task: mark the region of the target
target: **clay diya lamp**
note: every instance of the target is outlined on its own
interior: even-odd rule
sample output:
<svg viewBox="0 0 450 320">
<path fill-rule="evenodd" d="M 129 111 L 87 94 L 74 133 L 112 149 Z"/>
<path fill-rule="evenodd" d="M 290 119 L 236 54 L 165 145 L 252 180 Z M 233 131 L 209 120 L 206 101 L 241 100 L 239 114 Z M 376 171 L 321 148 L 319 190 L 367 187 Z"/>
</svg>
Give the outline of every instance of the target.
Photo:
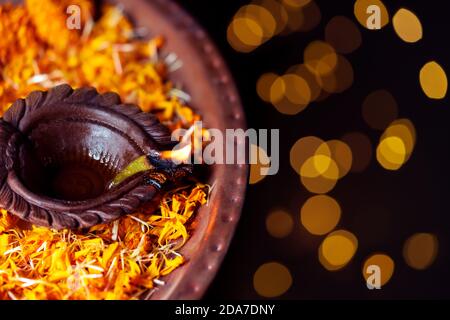
<svg viewBox="0 0 450 320">
<path fill-rule="evenodd" d="M 98 94 L 94 88 L 81 88 L 73 91 L 69 85 L 61 85 L 47 92 L 37 91 L 31 93 L 27 98 L 17 100 L 8 110 L 0 121 L 0 181 L 0 206 L 23 219 L 34 224 L 58 229 L 65 228 L 84 228 L 114 220 L 122 215 L 132 213 L 142 204 L 153 199 L 167 182 L 178 180 L 190 173 L 192 168 L 188 165 L 177 165 L 160 157 L 160 151 L 169 148 L 173 145 L 169 132 L 152 114 L 141 112 L 137 106 L 121 104 L 119 96 L 114 93 Z M 130 162 L 144 155 L 148 170 L 144 173 L 133 175 L 111 188 L 111 182 Z"/>
</svg>

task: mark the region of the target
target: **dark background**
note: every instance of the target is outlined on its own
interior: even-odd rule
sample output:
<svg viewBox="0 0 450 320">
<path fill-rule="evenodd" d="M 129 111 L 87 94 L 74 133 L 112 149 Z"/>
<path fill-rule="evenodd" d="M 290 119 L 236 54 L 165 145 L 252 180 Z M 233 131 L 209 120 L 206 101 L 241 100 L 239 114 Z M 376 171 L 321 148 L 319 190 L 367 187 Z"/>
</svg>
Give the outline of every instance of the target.
<svg viewBox="0 0 450 320">
<path fill-rule="evenodd" d="M 320 24 L 310 32 L 275 37 L 251 53 L 238 53 L 231 48 L 226 39 L 227 26 L 237 10 L 249 1 L 221 0 L 179 0 L 180 5 L 190 12 L 207 31 L 222 53 L 236 81 L 246 113 L 249 128 L 280 128 L 280 171 L 278 175 L 267 177 L 257 185 L 249 185 L 241 219 L 227 255 L 216 278 L 206 295 L 207 299 L 222 299 L 259 298 L 253 287 L 253 274 L 260 265 L 269 261 L 278 261 L 288 267 L 293 277 L 293 285 L 281 298 L 287 299 L 342 298 L 384 299 L 391 298 L 450 298 L 450 288 L 448 255 L 450 218 L 449 201 L 449 164 L 448 139 L 450 135 L 448 98 L 441 100 L 429 100 L 421 90 L 418 78 L 420 68 L 428 61 L 435 60 L 446 70 L 450 71 L 450 49 L 449 45 L 450 21 L 445 1 L 384 1 L 391 17 L 402 5 L 415 12 L 420 19 L 424 30 L 424 38 L 415 44 L 404 43 L 395 33 L 391 23 L 380 31 L 370 31 L 360 27 L 353 14 L 353 1 L 316 1 L 321 10 L 322 18 Z M 289 165 L 289 150 L 300 137 L 314 135 L 326 140 L 340 137 L 347 132 L 360 131 L 368 135 L 375 147 L 381 132 L 368 128 L 361 115 L 361 103 L 367 95 L 376 89 L 385 89 L 391 92 L 399 105 L 399 118 L 408 118 L 416 125 L 417 141 L 412 157 L 400 170 L 391 172 L 382 168 L 373 157 L 369 168 L 359 174 L 348 174 L 329 194 L 340 202 L 343 212 L 338 227 L 355 233 L 359 241 L 357 253 L 349 265 L 338 271 L 330 272 L 323 268 L 317 259 L 317 249 L 324 237 L 312 236 L 299 224 L 300 207 L 311 194 L 301 185 L 299 177 Z M 255 88 L 258 77 L 265 72 L 283 73 L 292 65 L 302 63 L 304 47 L 311 41 L 324 38 L 324 26 L 335 15 L 343 15 L 353 20 L 360 28 L 363 40 L 360 48 L 346 56 L 353 66 L 355 77 L 353 86 L 342 94 L 332 95 L 323 101 L 312 103 L 306 110 L 295 116 L 282 115 L 273 107 L 258 98 Z M 431 232 L 439 239 L 439 249 L 435 264 L 423 271 L 417 271 L 407 266 L 402 256 L 402 248 L 406 238 L 417 232 Z M 380 251 L 385 252 L 393 258 L 395 265 L 394 276 L 381 290 L 367 290 L 361 271 L 363 262 L 371 254 Z M 268 234 L 265 227 L 265 216 L 275 208 L 282 208 L 293 214 L 295 223 L 293 232 L 285 239 L 275 239 Z"/>
</svg>

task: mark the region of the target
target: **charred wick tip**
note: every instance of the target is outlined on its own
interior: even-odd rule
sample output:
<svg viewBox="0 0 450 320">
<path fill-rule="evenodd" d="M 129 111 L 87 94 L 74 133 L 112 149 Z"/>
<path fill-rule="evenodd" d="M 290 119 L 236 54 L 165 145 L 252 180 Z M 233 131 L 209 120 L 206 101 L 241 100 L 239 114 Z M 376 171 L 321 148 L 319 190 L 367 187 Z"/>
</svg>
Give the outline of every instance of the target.
<svg viewBox="0 0 450 320">
<path fill-rule="evenodd" d="M 148 154 L 147 158 L 150 164 L 154 167 L 162 171 L 167 174 L 170 180 L 178 180 L 183 178 L 193 173 L 194 166 L 191 164 L 178 164 L 169 159 L 163 159 L 158 155 Z"/>
</svg>

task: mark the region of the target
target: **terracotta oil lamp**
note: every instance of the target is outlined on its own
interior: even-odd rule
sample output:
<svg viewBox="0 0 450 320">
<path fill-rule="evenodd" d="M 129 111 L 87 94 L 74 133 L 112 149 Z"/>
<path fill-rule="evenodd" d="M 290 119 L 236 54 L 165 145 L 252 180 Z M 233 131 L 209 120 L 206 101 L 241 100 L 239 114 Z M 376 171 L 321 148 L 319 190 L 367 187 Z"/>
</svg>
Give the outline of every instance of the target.
<svg viewBox="0 0 450 320">
<path fill-rule="evenodd" d="M 74 91 L 69 85 L 60 85 L 46 92 L 34 91 L 25 99 L 19 99 L 11 106 L 0 121 L 0 177 L 1 181 L 0 196 L 0 206 L 17 216 L 34 224 L 58 229 L 65 228 L 84 228 L 116 219 L 122 215 L 132 213 L 142 204 L 151 200 L 168 180 L 178 180 L 192 169 L 187 165 L 176 166 L 169 160 L 161 159 L 159 152 L 173 145 L 169 132 L 152 114 L 141 112 L 137 106 L 121 104 L 119 96 L 113 93 L 98 94 L 94 88 L 81 88 Z M 146 154 L 146 159 L 153 170 L 132 176 L 116 186 L 110 188 L 110 183 L 119 172 L 135 159 Z"/>
</svg>

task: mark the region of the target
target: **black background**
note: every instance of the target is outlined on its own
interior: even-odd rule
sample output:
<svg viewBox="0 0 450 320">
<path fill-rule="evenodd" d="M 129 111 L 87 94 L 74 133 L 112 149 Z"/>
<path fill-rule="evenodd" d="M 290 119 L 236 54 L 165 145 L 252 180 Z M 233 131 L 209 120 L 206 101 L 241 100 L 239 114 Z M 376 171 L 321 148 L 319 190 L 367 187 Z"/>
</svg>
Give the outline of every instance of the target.
<svg viewBox="0 0 450 320">
<path fill-rule="evenodd" d="M 450 71 L 450 50 L 449 45 L 450 21 L 445 1 L 384 1 L 391 16 L 402 6 L 415 12 L 423 24 L 424 38 L 415 44 L 404 43 L 395 33 L 391 23 L 380 31 L 370 31 L 360 27 L 353 14 L 353 1 L 316 1 L 322 13 L 321 23 L 312 31 L 275 37 L 251 53 L 238 53 L 229 46 L 226 39 L 227 26 L 237 10 L 249 1 L 219 0 L 179 0 L 180 5 L 190 12 L 207 31 L 222 53 L 236 81 L 246 113 L 249 128 L 280 128 L 281 137 L 280 156 L 281 168 L 278 175 L 268 177 L 256 185 L 249 185 L 241 219 L 228 253 L 214 281 L 206 295 L 206 299 L 259 299 L 253 288 L 253 274 L 260 265 L 269 261 L 279 261 L 288 267 L 293 277 L 293 285 L 281 298 L 289 299 L 340 298 L 388 299 L 393 298 L 450 298 L 448 252 L 448 231 L 450 226 L 449 193 L 449 107 L 448 100 L 429 100 L 421 90 L 418 78 L 420 68 L 428 61 L 436 60 L 446 71 Z M 361 103 L 367 95 L 376 89 L 385 89 L 391 92 L 399 105 L 399 118 L 409 118 L 415 125 L 417 132 L 417 143 L 411 159 L 398 171 L 385 171 L 373 157 L 369 169 L 359 174 L 351 174 L 341 180 L 329 194 L 340 202 L 343 213 L 338 227 L 353 232 L 359 240 L 358 250 L 352 262 L 341 270 L 333 272 L 326 271 L 317 260 L 317 249 L 324 237 L 312 236 L 299 224 L 300 207 L 311 194 L 303 187 L 289 164 L 289 151 L 293 144 L 303 136 L 315 135 L 325 140 L 337 138 L 350 131 L 359 131 L 371 137 L 372 144 L 376 145 L 381 132 L 369 128 L 361 117 Z M 324 26 L 335 15 L 344 15 L 356 22 L 362 33 L 362 47 L 345 57 L 352 63 L 355 74 L 353 86 L 342 94 L 333 95 L 321 102 L 312 103 L 306 110 L 295 116 L 283 115 L 257 97 L 255 88 L 258 77 L 265 72 L 283 73 L 292 65 L 302 63 L 303 50 L 310 41 L 324 38 Z M 425 271 L 416 271 L 406 265 L 402 256 L 402 248 L 406 239 L 415 232 L 432 232 L 439 239 L 439 251 L 435 263 Z M 390 282 L 380 290 L 368 290 L 360 272 L 364 261 L 373 252 L 386 252 L 395 261 L 395 270 Z M 271 209 L 284 208 L 294 215 L 295 225 L 292 234 L 284 239 L 272 239 L 265 229 L 265 218 Z"/>
</svg>

